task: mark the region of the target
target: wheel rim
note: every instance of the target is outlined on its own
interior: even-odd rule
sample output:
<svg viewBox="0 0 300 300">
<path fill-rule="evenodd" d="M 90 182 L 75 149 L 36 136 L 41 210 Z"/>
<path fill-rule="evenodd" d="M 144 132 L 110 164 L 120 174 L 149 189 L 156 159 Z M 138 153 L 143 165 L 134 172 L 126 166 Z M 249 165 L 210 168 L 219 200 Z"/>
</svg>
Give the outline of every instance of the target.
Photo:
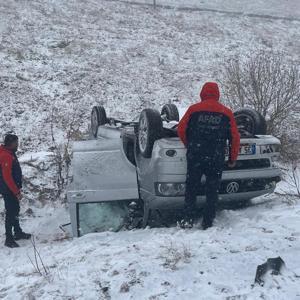
<svg viewBox="0 0 300 300">
<path fill-rule="evenodd" d="M 241 114 L 240 114 L 237 119 L 237 124 L 241 126 L 246 131 L 252 134 L 254 133 L 254 122 L 252 118 L 247 115 Z"/>
<path fill-rule="evenodd" d="M 165 108 L 163 108 L 161 112 L 161 116 L 163 120 L 169 119 L 168 113 L 167 112 Z"/>
<path fill-rule="evenodd" d="M 142 152 L 144 152 L 146 149 L 147 145 L 148 129 L 148 125 L 146 120 L 143 116 L 140 121 L 139 128 L 139 147 Z"/>
<path fill-rule="evenodd" d="M 93 109 L 91 117 L 91 127 L 93 135 L 95 136 L 97 135 L 98 127 L 98 115 L 96 109 Z"/>
</svg>

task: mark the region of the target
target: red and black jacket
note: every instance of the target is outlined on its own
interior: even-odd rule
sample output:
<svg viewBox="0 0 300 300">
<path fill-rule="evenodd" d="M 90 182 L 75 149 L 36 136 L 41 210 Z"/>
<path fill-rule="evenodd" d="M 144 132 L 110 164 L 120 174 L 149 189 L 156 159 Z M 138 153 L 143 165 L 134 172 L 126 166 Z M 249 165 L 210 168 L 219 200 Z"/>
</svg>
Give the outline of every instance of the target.
<svg viewBox="0 0 300 300">
<path fill-rule="evenodd" d="M 219 102 L 220 95 L 218 85 L 213 82 L 207 82 L 203 87 L 200 96 L 202 101 L 191 106 L 189 108 L 178 124 L 178 134 L 182 141 L 189 150 L 189 148 L 198 147 L 200 150 L 201 156 L 215 156 L 216 153 L 224 157 L 227 140 L 229 142 L 230 149 L 229 156 L 229 161 L 236 161 L 239 151 L 240 141 L 240 137 L 234 116 L 231 110 Z"/>
<path fill-rule="evenodd" d="M 0 146 L 0 193 L 5 194 L 9 193 L 13 193 L 15 196 L 19 194 L 22 187 L 22 171 L 19 162 L 15 153 L 9 149 L 4 146 Z"/>
</svg>

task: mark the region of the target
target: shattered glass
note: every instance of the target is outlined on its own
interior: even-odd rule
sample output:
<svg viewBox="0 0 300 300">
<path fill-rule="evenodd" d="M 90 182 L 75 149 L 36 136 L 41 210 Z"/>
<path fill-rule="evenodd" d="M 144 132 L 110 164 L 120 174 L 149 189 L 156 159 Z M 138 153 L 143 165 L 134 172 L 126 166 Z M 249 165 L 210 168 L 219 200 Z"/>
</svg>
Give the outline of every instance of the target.
<svg viewBox="0 0 300 300">
<path fill-rule="evenodd" d="M 112 231 L 119 231 L 124 225 L 127 219 L 128 215 L 128 201 L 114 201 L 112 202 L 107 202 L 85 203 L 79 203 L 78 206 L 79 230 L 79 234 L 82 235 L 93 232 Z"/>
</svg>

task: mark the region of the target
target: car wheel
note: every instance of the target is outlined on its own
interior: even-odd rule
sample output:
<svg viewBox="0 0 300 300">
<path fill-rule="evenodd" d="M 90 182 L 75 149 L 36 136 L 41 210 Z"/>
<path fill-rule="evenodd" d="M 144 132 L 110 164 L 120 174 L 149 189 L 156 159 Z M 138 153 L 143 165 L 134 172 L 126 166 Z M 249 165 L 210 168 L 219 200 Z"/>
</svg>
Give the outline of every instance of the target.
<svg viewBox="0 0 300 300">
<path fill-rule="evenodd" d="M 255 135 L 265 135 L 267 132 L 267 124 L 265 119 L 260 113 L 253 109 L 249 108 L 244 108 L 237 110 L 234 114 L 238 128 L 254 136 Z"/>
<path fill-rule="evenodd" d="M 174 104 L 165 104 L 162 108 L 161 112 L 161 116 L 165 116 L 165 119 L 169 121 L 179 121 L 179 114 L 177 106 Z"/>
<path fill-rule="evenodd" d="M 159 112 L 153 109 L 144 109 L 141 113 L 139 120 L 138 129 L 138 144 L 139 150 L 143 157 L 150 158 L 151 156 L 154 143 L 156 140 L 162 137 L 162 128 L 163 130 L 162 120 Z"/>
<path fill-rule="evenodd" d="M 92 133 L 95 138 L 97 137 L 98 129 L 99 126 L 107 123 L 107 119 L 106 112 L 103 106 L 95 106 L 92 108 L 91 117 L 91 129 Z"/>
</svg>

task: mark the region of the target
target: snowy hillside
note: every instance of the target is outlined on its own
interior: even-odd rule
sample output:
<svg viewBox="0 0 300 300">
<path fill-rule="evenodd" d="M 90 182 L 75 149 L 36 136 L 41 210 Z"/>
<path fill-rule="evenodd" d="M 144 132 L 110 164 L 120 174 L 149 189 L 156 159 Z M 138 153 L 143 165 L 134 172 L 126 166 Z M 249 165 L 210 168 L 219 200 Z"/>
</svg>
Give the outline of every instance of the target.
<svg viewBox="0 0 300 300">
<path fill-rule="evenodd" d="M 133 117 L 145 104 L 159 107 L 170 100 L 177 100 L 189 103 L 197 100 L 200 86 L 205 80 L 218 78 L 220 70 L 225 60 L 236 55 L 246 55 L 258 49 L 271 49 L 284 51 L 288 57 L 299 58 L 300 40 L 299 21 L 291 21 L 239 16 L 210 12 L 179 11 L 167 9 L 154 10 L 150 7 L 137 6 L 115 1 L 85 0 L 54 0 L 17 1 L 9 0 L 0 2 L 0 28 L 1 32 L 0 49 L 1 74 L 0 83 L 1 90 L 0 123 L 3 132 L 13 130 L 21 135 L 23 142 L 23 150 L 46 150 L 51 144 L 51 124 L 54 123 L 56 138 L 60 139 L 73 116 L 79 124 L 81 132 L 86 130 L 91 107 L 94 103 L 103 103 L 114 116 Z"/>
<path fill-rule="evenodd" d="M 300 20 L 300 2 L 297 0 L 288 0 L 284 1 L 280 0 L 257 0 L 253 1 L 243 0 L 191 0 L 187 1 L 183 0 L 156 0 L 157 7 L 174 8 L 181 10 L 188 10 L 211 11 L 227 13 L 233 16 L 237 15 L 252 16 L 258 16 L 271 19 L 281 19 Z M 137 4 L 142 4 L 153 5 L 154 1 L 152 0 L 137 0 L 133 1 L 127 0 L 122 1 L 133 2 Z"/>
<path fill-rule="evenodd" d="M 33 248 L 29 241 L 21 242 L 21 248 L 12 250 L 6 248 L 1 250 L 0 298 L 5 299 L 120 299 L 158 299 L 202 300 L 213 299 L 262 299 L 295 300 L 300 298 L 300 265 L 299 261 L 300 239 L 300 203 L 273 196 L 266 199 L 257 200 L 256 205 L 240 210 L 226 210 L 218 213 L 216 226 L 206 231 L 196 228 L 185 231 L 177 228 L 153 229 L 107 233 L 90 234 L 78 239 L 65 239 L 58 226 L 67 216 L 65 211 L 60 208 L 34 209 L 34 217 L 25 215 L 22 219 L 25 223 L 25 228 L 35 233 L 37 246 L 48 273 L 43 278 L 35 271 L 29 259 L 34 260 Z M 268 276 L 264 287 L 257 285 L 253 286 L 257 265 L 264 263 L 267 258 L 281 256 L 287 265 L 281 276 Z M 39 264 L 44 275 L 43 266 Z"/>
<path fill-rule="evenodd" d="M 20 242 L 21 248 L 12 250 L 4 247 L 4 224 L 3 201 L 0 201 L 0 299 L 14 300 L 23 299 L 152 299 L 283 299 L 300 299 L 300 203 L 296 198 L 275 195 L 255 200 L 258 204 L 241 210 L 225 210 L 218 213 L 216 227 L 204 232 L 196 228 L 186 231 L 176 228 L 158 228 L 126 232 L 91 234 L 78 239 L 72 239 L 58 228 L 61 224 L 69 222 L 69 214 L 65 206 L 56 201 L 55 185 L 54 146 L 58 144 L 65 145 L 69 127 L 73 129 L 72 139 L 78 139 L 87 131 L 91 107 L 95 104 L 104 104 L 110 115 L 130 119 L 146 106 L 160 107 L 170 100 L 178 101 L 181 108 L 197 100 L 201 84 L 208 79 L 218 80 L 225 60 L 238 55 L 246 56 L 260 49 L 279 50 L 300 63 L 300 13 L 298 0 L 246 1 L 236 0 L 218 1 L 200 1 L 164 0 L 157 3 L 174 7 L 195 7 L 203 10 L 181 10 L 129 4 L 124 1 L 86 0 L 1 0 L 0 5 L 0 136 L 11 129 L 21 137 L 20 161 L 24 170 L 25 188 L 21 219 L 25 229 L 36 236 L 36 245 L 48 273 L 41 267 L 43 276 L 37 273 L 30 261 L 35 259 L 31 241 Z M 264 287 L 252 286 L 257 265 L 265 262 L 267 258 L 281 256 L 287 264 L 283 276 L 271 277 Z M 289 193 L 289 187 L 281 183 L 283 189 Z M 143 3 L 152 1 L 138 0 Z"/>
</svg>

